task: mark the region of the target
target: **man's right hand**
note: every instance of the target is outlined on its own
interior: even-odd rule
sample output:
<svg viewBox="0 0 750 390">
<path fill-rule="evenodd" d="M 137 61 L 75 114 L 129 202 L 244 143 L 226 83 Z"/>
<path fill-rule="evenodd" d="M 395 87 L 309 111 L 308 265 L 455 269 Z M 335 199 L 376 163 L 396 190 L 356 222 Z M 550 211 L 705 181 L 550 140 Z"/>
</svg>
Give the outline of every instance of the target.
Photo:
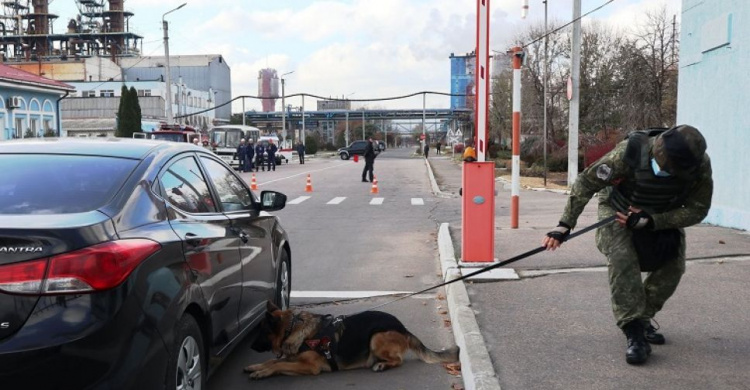
<svg viewBox="0 0 750 390">
<path fill-rule="evenodd" d="M 567 224 L 560 222 L 556 228 L 546 234 L 546 237 L 543 239 L 542 246 L 546 247 L 547 250 L 551 250 L 553 251 L 561 246 L 564 241 L 566 240 L 570 233 L 571 229 Z"/>
</svg>

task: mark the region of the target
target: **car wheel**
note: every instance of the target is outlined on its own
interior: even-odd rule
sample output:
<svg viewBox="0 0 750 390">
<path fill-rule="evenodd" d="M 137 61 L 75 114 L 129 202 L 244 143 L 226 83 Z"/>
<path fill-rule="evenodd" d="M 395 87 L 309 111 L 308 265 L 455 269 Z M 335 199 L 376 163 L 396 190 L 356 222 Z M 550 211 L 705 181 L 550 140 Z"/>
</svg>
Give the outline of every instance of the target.
<svg viewBox="0 0 750 390">
<path fill-rule="evenodd" d="M 176 326 L 175 333 L 174 344 L 170 352 L 169 363 L 167 370 L 167 389 L 172 390 L 200 390 L 206 388 L 205 356 L 202 337 L 199 326 L 194 318 L 190 314 L 185 314 Z"/>
<path fill-rule="evenodd" d="M 340 158 L 343 160 L 347 160 L 349 159 L 349 155 L 346 153 L 340 153 Z"/>
<path fill-rule="evenodd" d="M 279 270 L 277 278 L 277 290 L 275 300 L 276 306 L 283 310 L 287 310 L 290 304 L 291 282 L 291 266 L 288 254 L 286 250 L 282 250 L 281 257 L 279 263 Z"/>
</svg>

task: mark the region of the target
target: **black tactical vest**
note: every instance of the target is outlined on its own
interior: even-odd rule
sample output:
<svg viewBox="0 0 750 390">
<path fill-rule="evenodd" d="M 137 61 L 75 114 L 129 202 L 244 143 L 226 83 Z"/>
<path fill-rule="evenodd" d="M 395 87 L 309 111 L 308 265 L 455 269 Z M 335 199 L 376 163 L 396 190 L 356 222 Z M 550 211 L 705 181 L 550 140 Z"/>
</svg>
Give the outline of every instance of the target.
<svg viewBox="0 0 750 390">
<path fill-rule="evenodd" d="M 634 180 L 626 179 L 611 190 L 610 202 L 617 211 L 627 213 L 629 205 L 640 208 L 651 214 L 657 214 L 680 207 L 686 198 L 692 182 L 675 176 L 663 177 L 657 177 L 653 172 L 650 162 L 650 140 L 667 130 L 665 129 L 651 129 L 631 132 L 627 137 L 628 141 L 625 153 L 624 160 L 634 171 Z"/>
</svg>

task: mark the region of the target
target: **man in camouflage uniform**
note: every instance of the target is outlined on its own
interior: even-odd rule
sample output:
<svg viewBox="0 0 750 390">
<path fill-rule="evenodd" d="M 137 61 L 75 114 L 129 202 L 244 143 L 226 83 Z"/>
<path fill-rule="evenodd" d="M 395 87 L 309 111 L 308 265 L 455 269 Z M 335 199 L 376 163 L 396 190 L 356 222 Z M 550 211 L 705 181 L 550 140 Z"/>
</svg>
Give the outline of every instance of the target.
<svg viewBox="0 0 750 390">
<path fill-rule="evenodd" d="M 616 224 L 607 224 L 597 229 L 596 246 L 607 258 L 612 307 L 615 319 L 627 338 L 626 361 L 631 364 L 644 363 L 651 351 L 651 344 L 662 344 L 666 341 L 650 321 L 674 292 L 685 270 L 685 239 L 684 228 L 701 222 L 707 214 L 711 204 L 713 185 L 710 160 L 706 152 L 706 141 L 698 130 L 690 126 L 682 125 L 671 129 L 634 132 L 607 154 L 587 168 L 577 177 L 558 226 L 547 234 L 542 243 L 549 251 L 558 248 L 576 225 L 577 219 L 594 194 L 599 193 L 598 218 L 603 219 L 615 216 Z M 646 252 L 657 247 L 667 250 L 655 254 Z M 644 281 L 641 276 L 641 271 L 649 271 Z"/>
</svg>

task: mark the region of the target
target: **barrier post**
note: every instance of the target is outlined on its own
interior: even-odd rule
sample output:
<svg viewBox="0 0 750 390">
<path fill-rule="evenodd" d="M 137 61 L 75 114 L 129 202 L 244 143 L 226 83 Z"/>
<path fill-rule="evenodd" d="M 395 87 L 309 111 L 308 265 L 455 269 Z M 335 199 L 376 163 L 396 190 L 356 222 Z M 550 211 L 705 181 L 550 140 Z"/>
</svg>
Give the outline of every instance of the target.
<svg viewBox="0 0 750 390">
<path fill-rule="evenodd" d="M 510 225 L 512 229 L 517 229 L 519 225 L 520 165 L 520 136 L 521 114 L 521 67 L 524 54 L 521 47 L 514 47 L 511 49 L 513 69 L 513 84 L 512 105 L 513 109 L 512 118 L 512 163 L 511 198 L 511 221 Z"/>
<path fill-rule="evenodd" d="M 489 39 L 490 33 L 489 16 L 490 0 L 477 0 L 477 40 L 475 78 L 475 125 L 477 162 L 463 162 L 462 193 L 462 262 L 494 262 L 495 207 L 494 181 L 494 161 L 486 162 L 488 150 L 489 113 Z"/>
</svg>

